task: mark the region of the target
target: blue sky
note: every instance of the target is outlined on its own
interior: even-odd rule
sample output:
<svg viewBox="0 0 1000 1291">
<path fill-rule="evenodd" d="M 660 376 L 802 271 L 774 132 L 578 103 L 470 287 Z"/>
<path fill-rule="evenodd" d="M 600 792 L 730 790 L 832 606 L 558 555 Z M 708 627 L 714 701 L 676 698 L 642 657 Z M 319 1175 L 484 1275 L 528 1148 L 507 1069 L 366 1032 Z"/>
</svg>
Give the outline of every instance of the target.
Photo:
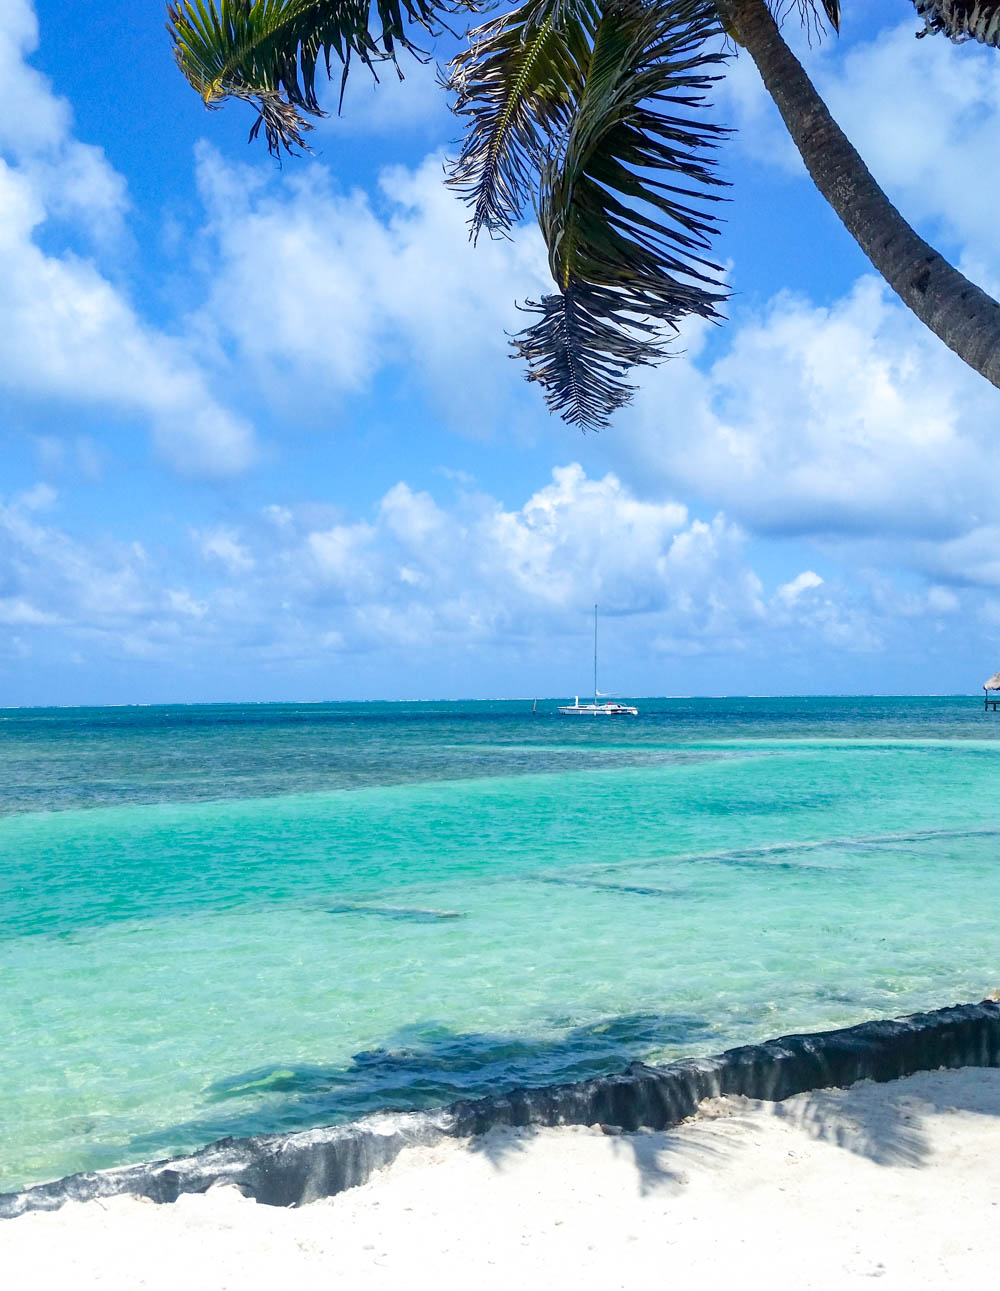
<svg viewBox="0 0 1000 1291">
<path fill-rule="evenodd" d="M 515 303 L 547 289 L 544 248 L 530 223 L 510 243 L 467 245 L 463 210 L 441 184 L 442 160 L 457 130 L 431 69 L 411 64 L 404 85 L 352 76 L 343 117 L 319 125 L 314 155 L 277 166 L 245 137 L 253 117 L 239 105 L 208 114 L 174 69 L 161 5 L 109 0 L 97 10 L 62 0 L 2 0 L 0 17 L 0 505 L 0 705 L 573 694 L 589 685 L 589 607 L 602 604 L 604 683 L 621 694 L 974 691 L 1000 664 L 1000 500 L 993 476 L 1000 398 L 902 310 L 813 190 L 745 55 L 732 63 L 716 103 L 738 132 L 725 149 L 724 173 L 734 186 L 721 248 L 735 293 L 724 328 L 687 327 L 672 361 L 643 377 L 641 393 L 606 433 L 585 436 L 550 416 L 507 352 L 505 332 L 520 326 Z M 905 216 L 991 292 L 1000 290 L 995 149 L 1000 67 L 993 52 L 913 37 L 919 23 L 907 0 L 847 4 L 842 38 L 801 53 L 831 107 Z"/>
</svg>

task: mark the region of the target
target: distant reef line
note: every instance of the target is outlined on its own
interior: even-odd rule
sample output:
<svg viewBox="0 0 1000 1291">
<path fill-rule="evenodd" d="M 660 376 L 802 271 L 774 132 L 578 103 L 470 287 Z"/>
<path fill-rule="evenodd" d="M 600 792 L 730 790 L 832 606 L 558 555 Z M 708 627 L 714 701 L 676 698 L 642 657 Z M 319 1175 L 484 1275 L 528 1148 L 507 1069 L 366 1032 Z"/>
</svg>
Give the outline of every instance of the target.
<svg viewBox="0 0 1000 1291">
<path fill-rule="evenodd" d="M 305 1204 L 362 1184 L 409 1146 L 431 1144 L 441 1139 L 471 1137 L 499 1127 L 543 1127 L 599 1124 L 615 1131 L 666 1130 L 694 1114 L 703 1098 L 734 1094 L 772 1102 L 817 1089 L 849 1086 L 863 1079 L 885 1082 L 927 1070 L 969 1066 L 1000 1067 L 1000 1002 L 984 1001 L 824 1032 L 786 1036 L 757 1045 L 740 1046 L 713 1057 L 683 1059 L 660 1067 L 635 1062 L 620 1074 L 560 1085 L 517 1089 L 507 1094 L 460 1101 L 435 1111 L 377 1113 L 346 1125 L 298 1132 L 223 1139 L 184 1157 L 70 1176 L 0 1197 L 0 1218 L 11 1218 L 32 1210 L 54 1210 L 69 1201 L 85 1201 L 130 1193 L 168 1204 L 184 1193 L 202 1193 L 215 1184 L 233 1185 L 261 1204 L 288 1206 Z"/>
</svg>

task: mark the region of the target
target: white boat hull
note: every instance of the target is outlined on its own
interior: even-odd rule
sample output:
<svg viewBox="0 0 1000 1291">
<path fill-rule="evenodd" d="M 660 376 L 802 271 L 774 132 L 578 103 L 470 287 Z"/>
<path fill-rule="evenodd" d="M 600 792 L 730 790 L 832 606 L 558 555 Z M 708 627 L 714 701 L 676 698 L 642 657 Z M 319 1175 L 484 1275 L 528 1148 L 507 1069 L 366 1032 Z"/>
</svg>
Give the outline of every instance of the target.
<svg viewBox="0 0 1000 1291">
<path fill-rule="evenodd" d="M 597 716 L 638 716 L 638 709 L 632 706 L 611 703 L 602 705 L 591 704 L 587 705 L 562 706 L 557 710 L 564 715 Z"/>
</svg>

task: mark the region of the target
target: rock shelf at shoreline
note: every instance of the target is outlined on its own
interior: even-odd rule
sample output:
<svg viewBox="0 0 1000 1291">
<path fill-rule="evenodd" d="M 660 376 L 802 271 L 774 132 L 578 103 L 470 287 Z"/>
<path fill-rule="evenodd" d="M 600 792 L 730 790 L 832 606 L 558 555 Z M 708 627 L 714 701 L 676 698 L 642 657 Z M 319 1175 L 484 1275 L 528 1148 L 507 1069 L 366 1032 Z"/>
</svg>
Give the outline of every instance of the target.
<svg viewBox="0 0 1000 1291">
<path fill-rule="evenodd" d="M 272 1206 L 303 1205 L 367 1183 L 373 1173 L 391 1164 L 406 1147 L 432 1148 L 448 1139 L 467 1139 L 500 1130 L 603 1125 L 615 1132 L 668 1130 L 694 1115 L 704 1099 L 733 1096 L 772 1103 L 814 1090 L 848 1087 L 865 1080 L 883 1083 L 938 1068 L 1000 1067 L 1000 1002 L 986 1001 L 820 1033 L 788 1036 L 703 1059 L 686 1059 L 659 1067 L 634 1063 L 622 1074 L 567 1085 L 517 1090 L 509 1094 L 456 1103 L 437 1111 L 375 1114 L 349 1125 L 284 1134 L 222 1140 L 186 1157 L 72 1176 L 0 1197 L 0 1218 L 13 1218 L 32 1211 L 55 1210 L 65 1204 L 128 1195 L 165 1203 L 221 1185 L 232 1185 L 245 1197 Z"/>
</svg>

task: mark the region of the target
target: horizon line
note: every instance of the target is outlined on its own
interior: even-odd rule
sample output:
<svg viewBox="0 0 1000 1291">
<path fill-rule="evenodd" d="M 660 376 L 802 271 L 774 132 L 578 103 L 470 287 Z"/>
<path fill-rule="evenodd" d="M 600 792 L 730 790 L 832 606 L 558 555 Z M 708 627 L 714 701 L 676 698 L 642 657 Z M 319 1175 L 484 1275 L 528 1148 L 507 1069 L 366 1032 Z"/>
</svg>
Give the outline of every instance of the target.
<svg viewBox="0 0 1000 1291">
<path fill-rule="evenodd" d="M 350 704 L 423 704 L 506 703 L 561 702 L 571 697 L 567 695 L 529 695 L 522 696 L 496 696 L 422 697 L 350 699 L 344 698 L 301 699 L 242 699 L 131 701 L 83 703 L 36 703 L 0 705 L 0 712 L 15 712 L 39 710 L 218 707 L 227 706 L 322 706 Z M 842 691 L 838 692 L 805 692 L 669 694 L 628 695 L 623 692 L 610 697 L 615 699 L 684 701 L 689 700 L 738 700 L 819 699 L 880 699 L 979 698 L 979 692 L 900 692 Z"/>
</svg>

